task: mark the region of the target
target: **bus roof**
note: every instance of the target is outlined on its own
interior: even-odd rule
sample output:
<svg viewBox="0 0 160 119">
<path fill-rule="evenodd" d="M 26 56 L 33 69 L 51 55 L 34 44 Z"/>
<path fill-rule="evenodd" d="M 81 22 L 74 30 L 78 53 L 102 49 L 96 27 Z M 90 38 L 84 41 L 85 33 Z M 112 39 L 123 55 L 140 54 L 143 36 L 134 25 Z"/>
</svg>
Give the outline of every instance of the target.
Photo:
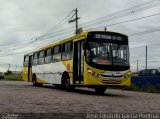
<svg viewBox="0 0 160 119">
<path fill-rule="evenodd" d="M 120 34 L 126 36 L 128 35 L 126 35 L 121 33 L 109 31 L 87 31 L 80 33 L 71 37 L 61 40 L 58 40 L 48 45 L 44 46 L 43 45 L 40 49 L 39 47 L 39 50 L 34 50 L 31 52 L 24 54 L 27 55 L 31 55 L 35 52 L 36 52 L 50 48 L 57 45 L 62 44 L 66 42 L 68 42 L 73 40 L 77 41 L 76 40 L 78 41 L 79 39 L 86 38 L 88 34 L 88 33 L 93 32 L 104 32 L 115 33 Z"/>
</svg>

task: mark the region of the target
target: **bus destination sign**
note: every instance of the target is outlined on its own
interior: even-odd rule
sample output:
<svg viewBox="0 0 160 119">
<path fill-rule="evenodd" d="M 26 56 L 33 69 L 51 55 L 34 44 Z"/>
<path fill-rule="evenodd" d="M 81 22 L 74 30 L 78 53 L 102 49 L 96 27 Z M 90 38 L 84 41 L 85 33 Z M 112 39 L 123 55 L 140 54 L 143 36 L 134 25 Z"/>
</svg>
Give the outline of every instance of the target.
<svg viewBox="0 0 160 119">
<path fill-rule="evenodd" d="M 102 42 L 115 43 L 124 44 L 128 45 L 128 37 L 125 35 L 117 33 L 107 32 L 90 32 L 88 35 L 87 39 L 89 40 L 87 41 L 92 41 L 97 42 L 101 41 Z"/>
<path fill-rule="evenodd" d="M 118 41 L 122 41 L 122 37 L 120 36 L 111 35 L 103 34 L 94 34 L 94 38 L 97 39 L 102 39 L 109 40 Z"/>
</svg>

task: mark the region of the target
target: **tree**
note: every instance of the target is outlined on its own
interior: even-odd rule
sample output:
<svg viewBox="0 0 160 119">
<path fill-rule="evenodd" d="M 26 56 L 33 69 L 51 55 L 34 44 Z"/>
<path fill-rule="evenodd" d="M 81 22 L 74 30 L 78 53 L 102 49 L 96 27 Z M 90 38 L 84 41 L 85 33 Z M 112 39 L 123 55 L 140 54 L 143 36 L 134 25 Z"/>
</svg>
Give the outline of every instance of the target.
<svg viewBox="0 0 160 119">
<path fill-rule="evenodd" d="M 12 71 L 8 70 L 6 70 L 8 71 L 3 74 L 7 75 L 12 75 Z"/>
</svg>

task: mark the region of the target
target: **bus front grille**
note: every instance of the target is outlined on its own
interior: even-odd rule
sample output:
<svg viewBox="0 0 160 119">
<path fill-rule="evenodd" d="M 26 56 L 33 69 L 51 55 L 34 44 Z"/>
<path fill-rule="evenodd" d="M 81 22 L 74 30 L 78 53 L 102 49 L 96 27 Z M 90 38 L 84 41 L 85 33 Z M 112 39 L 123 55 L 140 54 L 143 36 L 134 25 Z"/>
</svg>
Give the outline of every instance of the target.
<svg viewBox="0 0 160 119">
<path fill-rule="evenodd" d="M 102 83 L 107 84 L 121 84 L 121 81 L 115 80 L 102 80 Z"/>
<path fill-rule="evenodd" d="M 108 78 L 106 77 L 111 78 L 123 78 L 123 76 L 116 76 L 106 75 L 102 75 L 100 76 L 104 77 Z"/>
</svg>

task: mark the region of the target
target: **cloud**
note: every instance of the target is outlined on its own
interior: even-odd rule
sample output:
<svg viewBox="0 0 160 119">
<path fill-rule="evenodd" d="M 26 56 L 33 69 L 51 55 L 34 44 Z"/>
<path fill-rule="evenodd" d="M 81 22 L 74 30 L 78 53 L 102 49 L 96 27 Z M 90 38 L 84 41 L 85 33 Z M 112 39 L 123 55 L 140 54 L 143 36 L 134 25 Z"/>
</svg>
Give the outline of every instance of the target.
<svg viewBox="0 0 160 119">
<path fill-rule="evenodd" d="M 148 0 L 118 0 L 58 0 L 22 0 L 0 0 L 0 30 L 0 46 L 12 44 L 10 45 L 15 46 L 19 43 L 26 41 L 41 35 L 45 33 L 61 20 L 63 18 L 70 13 L 72 9 L 78 8 L 80 18 L 79 23 L 81 24 L 85 22 L 93 20 L 125 9 L 144 2 L 147 2 Z M 160 22 L 160 16 L 155 16 L 157 17 L 153 17 L 137 21 L 116 25 L 117 26 L 108 27 L 109 30 L 111 30 L 127 34 L 128 35 L 134 33 L 152 29 L 152 28 L 156 28 L 160 25 L 159 20 Z M 134 47 L 146 45 L 149 45 L 153 43 L 157 44 L 160 43 L 159 38 L 159 32 L 154 32 L 154 33 L 146 35 L 131 37 L 130 40 L 130 47 Z M 97 24 L 89 27 L 92 28 L 102 26 L 112 23 L 114 23 L 126 20 L 140 17 L 160 12 L 158 5 L 157 7 L 137 13 L 136 12 L 123 18 L 113 20 L 109 22 L 107 21 L 101 24 Z M 135 60 L 140 57 L 145 56 L 144 52 L 143 47 L 139 48 L 134 48 L 130 49 L 131 54 L 132 58 L 131 60 L 132 65 L 136 65 Z M 22 55 L 6 57 L 7 60 L 4 61 L 5 58 L 0 58 L 0 62 L 4 63 L 5 62 L 11 63 L 19 65 L 22 65 L 23 57 L 23 53 Z M 153 47 L 150 51 L 152 55 L 149 56 L 157 60 L 159 59 L 159 54 L 154 52 L 159 52 L 159 48 L 155 51 Z M 68 24 L 66 19 L 66 24 L 61 28 L 59 30 L 73 26 L 76 24 Z M 25 51 L 31 47 L 26 47 L 17 51 L 11 51 L 8 53 L 16 52 Z M 32 47 L 36 47 L 41 44 L 32 44 L 31 48 Z M 60 38 L 52 38 L 53 41 Z M 6 53 L 1 51 L 0 55 Z M 71 32 L 74 33 L 74 28 Z M 17 61 L 17 57 L 19 60 L 21 61 Z"/>
</svg>

